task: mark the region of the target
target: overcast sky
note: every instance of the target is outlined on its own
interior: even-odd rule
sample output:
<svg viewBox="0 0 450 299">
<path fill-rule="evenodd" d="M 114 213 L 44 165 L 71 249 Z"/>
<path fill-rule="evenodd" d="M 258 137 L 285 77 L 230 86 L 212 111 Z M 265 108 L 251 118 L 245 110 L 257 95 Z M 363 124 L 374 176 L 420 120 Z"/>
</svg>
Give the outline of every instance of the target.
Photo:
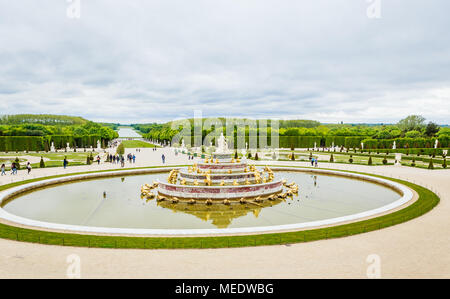
<svg viewBox="0 0 450 299">
<path fill-rule="evenodd" d="M 165 121 L 194 115 L 194 110 L 202 110 L 203 116 L 268 117 L 287 119 L 312 119 L 324 122 L 395 122 L 410 114 L 421 114 L 429 120 L 448 125 L 450 120 L 450 0 L 381 0 L 381 18 L 368 18 L 367 9 L 371 4 L 366 0 L 177 0 L 145 1 L 81 0 L 81 18 L 68 18 L 75 15 L 67 0 L 0 0 L 0 114 L 33 113 L 70 114 L 94 120 L 127 123 Z"/>
</svg>

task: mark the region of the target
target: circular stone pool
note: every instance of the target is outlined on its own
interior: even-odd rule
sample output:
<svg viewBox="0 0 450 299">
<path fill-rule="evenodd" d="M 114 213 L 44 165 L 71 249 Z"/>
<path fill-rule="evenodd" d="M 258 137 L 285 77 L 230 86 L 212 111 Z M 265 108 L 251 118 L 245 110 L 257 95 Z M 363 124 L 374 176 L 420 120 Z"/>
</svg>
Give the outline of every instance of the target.
<svg viewBox="0 0 450 299">
<path fill-rule="evenodd" d="M 140 195 L 140 186 L 158 180 L 165 181 L 168 173 L 153 173 L 142 175 L 128 175 L 103 178 L 96 178 L 60 184 L 32 190 L 27 193 L 20 193 L 14 197 L 8 198 L 15 190 L 3 200 L 0 217 L 27 225 L 58 229 L 106 233 L 145 234 L 179 234 L 234 233 L 294 229 L 324 225 L 354 220 L 384 212 L 404 204 L 412 198 L 412 192 L 401 185 L 389 181 L 361 175 L 340 176 L 339 172 L 327 171 L 319 172 L 277 171 L 277 176 L 284 178 L 289 182 L 295 182 L 299 187 L 299 194 L 284 200 L 266 201 L 259 204 L 206 205 L 198 204 L 193 205 L 142 199 Z"/>
</svg>

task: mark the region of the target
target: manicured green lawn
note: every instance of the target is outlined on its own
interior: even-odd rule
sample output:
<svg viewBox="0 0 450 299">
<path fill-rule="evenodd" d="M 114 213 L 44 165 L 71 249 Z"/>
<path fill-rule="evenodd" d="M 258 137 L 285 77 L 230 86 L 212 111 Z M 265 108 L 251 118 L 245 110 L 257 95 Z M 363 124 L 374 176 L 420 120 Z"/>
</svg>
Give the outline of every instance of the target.
<svg viewBox="0 0 450 299">
<path fill-rule="evenodd" d="M 137 140 L 126 140 L 121 142 L 123 144 L 125 148 L 148 148 L 159 147 L 157 146 L 143 141 Z"/>
<path fill-rule="evenodd" d="M 86 165 L 86 158 L 91 154 L 89 153 L 80 151 L 75 153 L 71 152 L 44 153 L 16 153 L 0 154 L 0 156 L 5 156 L 10 157 L 9 160 L 3 158 L 4 162 L 0 162 L 7 164 L 7 169 L 9 169 L 10 163 L 14 161 L 16 157 L 19 157 L 20 162 L 23 168 L 27 161 L 26 156 L 43 157 L 50 160 L 45 160 L 45 167 L 62 167 L 64 158 L 67 158 L 69 162 L 69 166 Z M 32 168 L 39 168 L 40 166 L 39 162 L 32 163 Z M 99 153 L 93 153 L 94 158 Z"/>
<path fill-rule="evenodd" d="M 393 213 L 371 219 L 333 227 L 286 233 L 273 233 L 243 236 L 203 237 L 124 237 L 84 235 L 69 233 L 59 233 L 20 228 L 0 223 L 0 238 L 44 244 L 68 246 L 112 248 L 135 248 L 146 249 L 169 248 L 213 248 L 236 247 L 270 245 L 305 242 L 323 239 L 342 237 L 380 229 L 398 224 L 420 216 L 434 208 L 439 202 L 439 197 L 431 191 L 418 185 L 408 182 L 376 175 L 371 176 L 388 179 L 405 185 L 415 190 L 419 194 L 419 199 L 408 207 Z M 48 179 L 48 177 L 0 186 L 0 191 L 9 188 L 34 181 Z M 51 177 L 61 177 L 65 175 Z M 346 171 L 352 173 L 359 173 L 355 172 Z M 113 171 L 108 170 L 100 172 Z"/>
</svg>

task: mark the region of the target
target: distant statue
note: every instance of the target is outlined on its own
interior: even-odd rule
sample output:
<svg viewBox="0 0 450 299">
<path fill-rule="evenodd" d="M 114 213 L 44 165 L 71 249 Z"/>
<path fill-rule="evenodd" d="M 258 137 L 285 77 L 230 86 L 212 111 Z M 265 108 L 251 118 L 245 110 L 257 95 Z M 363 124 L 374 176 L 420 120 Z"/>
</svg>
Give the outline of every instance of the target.
<svg viewBox="0 0 450 299">
<path fill-rule="evenodd" d="M 365 143 L 361 142 L 361 149 L 364 150 L 364 144 Z"/>
<path fill-rule="evenodd" d="M 241 152 L 243 160 L 246 160 L 247 154 L 248 144 L 247 142 L 245 148 L 242 149 Z"/>
<path fill-rule="evenodd" d="M 437 149 L 438 147 L 439 142 L 437 138 L 435 142 L 434 148 Z"/>
<path fill-rule="evenodd" d="M 392 149 L 396 149 L 396 140 L 395 142 L 394 140 Z"/>
<path fill-rule="evenodd" d="M 52 142 L 51 145 L 50 151 L 52 152 L 56 152 L 55 145 L 54 147 L 54 142 Z"/>
</svg>

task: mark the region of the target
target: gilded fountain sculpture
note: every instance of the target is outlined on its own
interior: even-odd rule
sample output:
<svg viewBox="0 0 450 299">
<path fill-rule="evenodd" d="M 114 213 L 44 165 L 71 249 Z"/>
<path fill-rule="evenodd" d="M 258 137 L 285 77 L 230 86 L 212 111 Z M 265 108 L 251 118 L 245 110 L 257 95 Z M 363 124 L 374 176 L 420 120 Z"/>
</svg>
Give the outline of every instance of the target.
<svg viewBox="0 0 450 299">
<path fill-rule="evenodd" d="M 250 204 L 260 208 L 265 206 L 265 202 L 276 202 L 298 193 L 298 186 L 294 183 L 287 184 L 285 180 L 277 179 L 269 166 L 259 169 L 254 165 L 249 165 L 244 161 L 233 157 L 233 153 L 229 149 L 225 138 L 222 133 L 218 140 L 217 150 L 200 163 L 196 163 L 183 169 L 172 169 L 169 173 L 167 182 L 155 182 L 151 185 L 147 184 L 141 187 L 142 198 L 155 199 L 160 203 L 170 204 L 170 208 L 174 209 L 177 204 L 181 206 L 200 204 L 205 205 L 219 204 L 223 205 L 240 204 Z M 157 191 L 155 195 L 153 189 Z"/>
</svg>

